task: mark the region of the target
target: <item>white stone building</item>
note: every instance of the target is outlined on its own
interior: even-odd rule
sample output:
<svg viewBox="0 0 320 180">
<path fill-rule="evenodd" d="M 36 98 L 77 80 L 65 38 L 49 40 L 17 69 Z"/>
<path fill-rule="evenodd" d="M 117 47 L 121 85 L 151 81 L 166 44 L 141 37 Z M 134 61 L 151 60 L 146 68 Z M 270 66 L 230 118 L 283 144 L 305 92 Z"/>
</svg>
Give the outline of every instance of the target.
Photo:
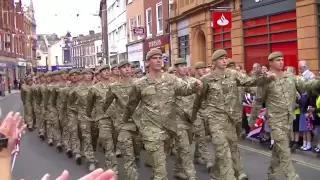
<svg viewBox="0 0 320 180">
<path fill-rule="evenodd" d="M 126 46 L 127 42 L 126 23 L 126 0 L 107 0 L 108 26 L 108 35 L 109 57 L 109 61 L 111 65 L 114 62 L 118 62 L 123 59 L 127 59 Z"/>
</svg>

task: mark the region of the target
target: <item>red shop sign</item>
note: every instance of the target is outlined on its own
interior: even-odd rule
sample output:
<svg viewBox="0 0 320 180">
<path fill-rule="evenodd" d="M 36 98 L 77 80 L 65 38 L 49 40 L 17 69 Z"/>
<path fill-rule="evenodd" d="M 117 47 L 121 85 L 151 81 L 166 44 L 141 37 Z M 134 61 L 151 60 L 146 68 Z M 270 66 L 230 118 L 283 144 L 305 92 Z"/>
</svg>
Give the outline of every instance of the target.
<svg viewBox="0 0 320 180">
<path fill-rule="evenodd" d="M 232 15 L 231 11 L 213 11 L 212 14 L 212 19 L 213 27 L 216 28 L 220 28 L 222 27 L 227 28 L 231 28 L 232 24 Z"/>
</svg>

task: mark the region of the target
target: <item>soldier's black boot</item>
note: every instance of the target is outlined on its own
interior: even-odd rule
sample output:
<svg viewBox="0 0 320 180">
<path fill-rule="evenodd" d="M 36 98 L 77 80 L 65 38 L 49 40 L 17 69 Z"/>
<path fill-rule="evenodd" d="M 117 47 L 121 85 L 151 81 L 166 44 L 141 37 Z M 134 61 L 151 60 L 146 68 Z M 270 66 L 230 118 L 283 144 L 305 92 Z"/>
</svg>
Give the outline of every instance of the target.
<svg viewBox="0 0 320 180">
<path fill-rule="evenodd" d="M 82 158 L 80 154 L 76 154 L 75 157 L 76 163 L 79 165 L 83 164 L 82 163 Z"/>
<path fill-rule="evenodd" d="M 57 146 L 57 150 L 60 152 L 62 152 L 63 149 L 61 143 L 58 143 Z"/>
<path fill-rule="evenodd" d="M 51 146 L 53 146 L 53 140 L 51 139 L 48 140 L 48 145 Z"/>
<path fill-rule="evenodd" d="M 39 138 L 42 140 L 40 141 L 44 141 L 45 140 L 45 136 L 41 134 L 40 133 Z"/>
<path fill-rule="evenodd" d="M 67 150 L 66 153 L 69 158 L 70 158 L 74 155 L 73 154 L 71 150 Z"/>
</svg>

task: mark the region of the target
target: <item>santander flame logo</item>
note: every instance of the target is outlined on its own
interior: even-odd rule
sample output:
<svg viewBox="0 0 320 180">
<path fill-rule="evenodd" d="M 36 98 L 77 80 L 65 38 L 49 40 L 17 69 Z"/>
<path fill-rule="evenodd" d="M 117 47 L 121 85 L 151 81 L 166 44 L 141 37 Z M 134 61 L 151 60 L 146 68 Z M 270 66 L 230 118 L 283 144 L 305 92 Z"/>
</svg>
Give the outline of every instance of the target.
<svg viewBox="0 0 320 180">
<path fill-rule="evenodd" d="M 226 17 L 222 14 L 220 18 L 217 20 L 217 24 L 221 26 L 225 26 L 229 24 L 229 20 L 225 18 Z"/>
</svg>

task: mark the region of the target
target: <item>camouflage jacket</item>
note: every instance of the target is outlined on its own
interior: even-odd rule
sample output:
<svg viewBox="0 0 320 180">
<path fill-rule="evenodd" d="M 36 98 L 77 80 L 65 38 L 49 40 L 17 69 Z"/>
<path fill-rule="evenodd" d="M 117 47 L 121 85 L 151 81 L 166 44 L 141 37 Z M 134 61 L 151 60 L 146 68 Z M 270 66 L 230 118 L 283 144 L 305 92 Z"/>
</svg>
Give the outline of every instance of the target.
<svg viewBox="0 0 320 180">
<path fill-rule="evenodd" d="M 254 86 L 261 85 L 270 80 L 263 75 L 255 77 L 250 77 L 237 71 L 226 69 L 225 74 L 217 74 L 213 71 L 208 74 L 204 75 L 201 79 L 203 83 L 203 88 L 201 94 L 197 98 L 195 102 L 195 107 L 197 108 L 201 106 L 201 102 L 206 100 L 207 104 L 206 103 L 207 107 L 206 111 L 210 112 L 210 116 L 219 116 L 220 114 L 224 114 L 230 117 L 235 123 L 241 121 L 242 112 L 239 112 L 238 108 L 242 105 L 239 100 L 239 91 L 238 86 Z"/>
<path fill-rule="evenodd" d="M 93 85 L 83 84 L 79 84 L 75 89 L 73 92 L 75 100 L 75 104 L 77 108 L 78 114 L 78 116 L 82 116 L 78 119 L 84 121 L 88 120 L 92 121 L 93 119 L 91 118 L 87 118 L 91 116 L 88 116 L 89 113 L 87 107 L 88 107 L 88 103 L 92 103 L 90 102 L 88 102 L 88 96 L 89 90 L 92 86 Z"/>
<path fill-rule="evenodd" d="M 129 94 L 128 102 L 123 117 L 124 121 L 127 121 L 134 111 L 141 117 L 141 128 L 151 127 L 155 127 L 164 130 L 169 130 L 172 132 L 177 132 L 176 109 L 176 104 L 175 100 L 177 95 L 186 96 L 190 95 L 196 92 L 197 90 L 192 83 L 188 83 L 175 76 L 170 74 L 164 73 L 161 79 L 154 80 L 156 79 L 151 78 L 147 75 L 139 79 L 133 83 L 132 89 Z"/>
<path fill-rule="evenodd" d="M 23 103 L 26 106 L 27 105 L 31 106 L 33 102 L 33 91 L 32 86 L 24 85 L 23 85 L 21 89 L 21 99 Z"/>
<path fill-rule="evenodd" d="M 67 112 L 76 114 L 77 112 L 76 97 L 76 93 L 75 95 L 76 87 L 79 85 L 77 84 L 71 84 L 67 87 L 66 88 L 63 92 L 66 94 L 67 98 Z"/>
<path fill-rule="evenodd" d="M 256 118 L 263 103 L 265 102 L 269 124 L 275 124 L 280 125 L 284 123 L 292 123 L 290 122 L 282 122 L 283 118 L 281 117 L 290 116 L 289 120 L 292 121 L 295 117 L 294 110 L 296 102 L 297 92 L 315 92 L 320 95 L 320 80 L 316 79 L 305 81 L 300 77 L 294 75 L 290 73 L 285 72 L 283 76 L 274 80 L 269 83 L 267 83 L 262 86 L 258 88 L 254 107 L 251 112 L 252 116 L 251 120 Z M 249 124 L 253 124 L 252 120 Z"/>
<path fill-rule="evenodd" d="M 40 105 L 42 100 L 41 91 L 40 87 L 42 86 L 39 84 L 34 84 L 32 87 L 33 92 L 33 96 L 34 102 L 38 105 Z"/>
<path fill-rule="evenodd" d="M 104 107 L 105 106 L 107 93 L 109 89 L 109 84 L 102 82 L 98 82 L 98 83 L 89 88 L 87 98 L 87 114 L 88 116 L 96 119 L 97 120 L 105 119 L 106 117 L 106 113 Z"/>
</svg>

